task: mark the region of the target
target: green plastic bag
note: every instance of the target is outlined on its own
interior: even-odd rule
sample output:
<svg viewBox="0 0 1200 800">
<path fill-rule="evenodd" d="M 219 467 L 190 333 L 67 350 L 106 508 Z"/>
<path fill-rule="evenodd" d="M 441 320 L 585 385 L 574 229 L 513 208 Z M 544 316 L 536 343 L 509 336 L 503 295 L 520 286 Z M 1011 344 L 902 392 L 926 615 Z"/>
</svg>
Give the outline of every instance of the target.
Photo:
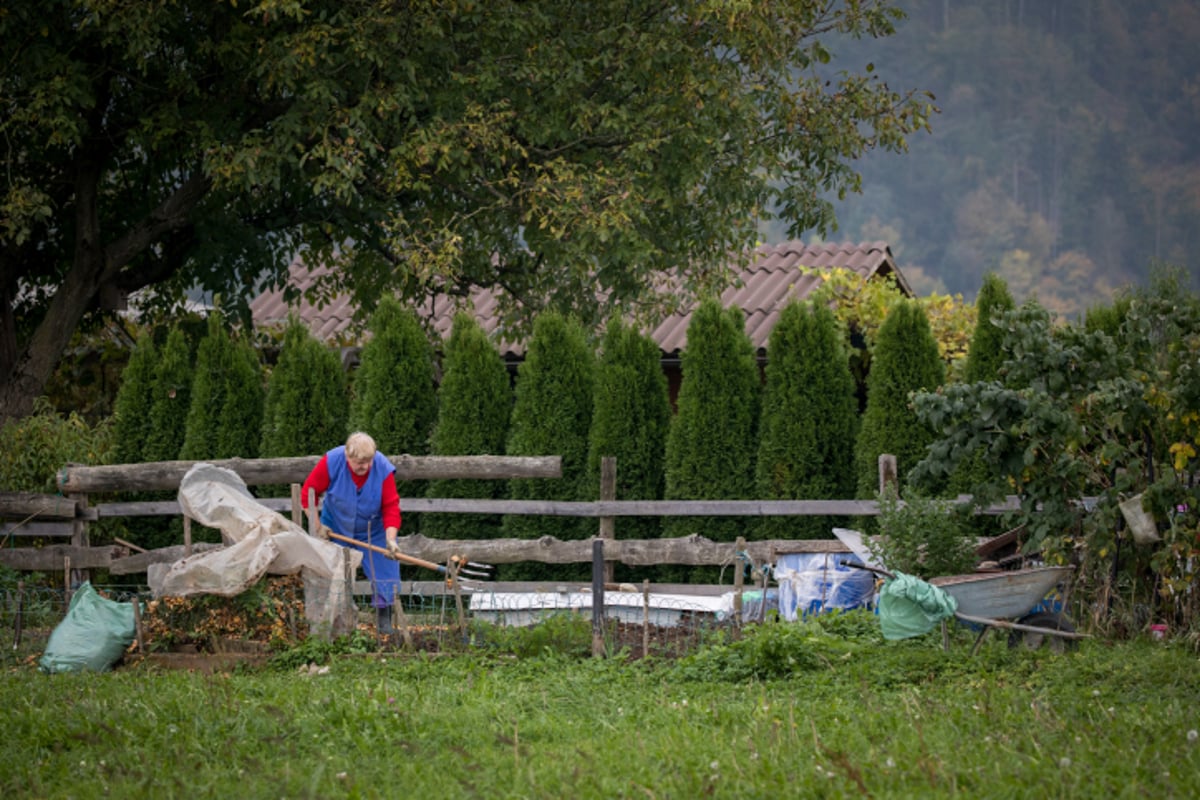
<svg viewBox="0 0 1200 800">
<path fill-rule="evenodd" d="M 943 590 L 911 575 L 897 572 L 894 578 L 888 579 L 880 591 L 878 603 L 881 631 L 886 639 L 893 640 L 915 637 L 928 632 L 939 621 L 953 616 L 957 609 L 957 600 Z"/>
<path fill-rule="evenodd" d="M 39 664 L 42 672 L 57 673 L 83 671 L 107 671 L 120 658 L 135 636 L 134 610 L 130 603 L 121 603 L 101 597 L 89 583 L 85 581 L 73 595 L 65 618 L 52 632 Z"/>
</svg>

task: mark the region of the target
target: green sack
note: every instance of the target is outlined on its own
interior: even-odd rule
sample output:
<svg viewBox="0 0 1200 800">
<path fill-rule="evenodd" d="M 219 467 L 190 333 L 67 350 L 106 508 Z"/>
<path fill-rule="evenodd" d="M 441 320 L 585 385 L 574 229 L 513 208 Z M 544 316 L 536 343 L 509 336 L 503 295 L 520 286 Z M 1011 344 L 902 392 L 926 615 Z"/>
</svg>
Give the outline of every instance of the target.
<svg viewBox="0 0 1200 800">
<path fill-rule="evenodd" d="M 73 595 L 65 618 L 53 631 L 38 665 L 46 673 L 85 671 L 106 672 L 120 658 L 135 636 L 134 610 L 130 603 L 122 603 L 103 598 L 88 582 L 84 582 Z"/>
<path fill-rule="evenodd" d="M 935 623 L 953 616 L 957 609 L 957 601 L 943 590 L 916 577 L 897 572 L 894 577 L 887 580 L 880 591 L 878 606 L 881 631 L 887 640 L 896 640 L 919 636 L 931 630 Z"/>
</svg>

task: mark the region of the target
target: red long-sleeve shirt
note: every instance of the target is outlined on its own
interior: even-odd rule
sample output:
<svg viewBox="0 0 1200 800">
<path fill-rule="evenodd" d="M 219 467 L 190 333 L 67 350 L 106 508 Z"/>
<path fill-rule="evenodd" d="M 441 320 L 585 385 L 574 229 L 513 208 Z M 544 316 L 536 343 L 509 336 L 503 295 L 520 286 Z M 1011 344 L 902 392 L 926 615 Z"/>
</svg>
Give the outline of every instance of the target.
<svg viewBox="0 0 1200 800">
<path fill-rule="evenodd" d="M 384 480 L 381 487 L 381 512 L 385 528 L 394 527 L 398 529 L 401 527 L 401 511 L 394 473 L 390 473 Z M 327 456 L 323 455 L 318 463 L 310 473 L 302 486 L 301 501 L 303 507 L 308 508 L 310 489 L 318 499 L 325 493 L 331 483 L 328 471 Z M 356 486 L 361 488 L 369 476 L 369 471 L 360 477 L 351 470 L 350 475 Z"/>
</svg>

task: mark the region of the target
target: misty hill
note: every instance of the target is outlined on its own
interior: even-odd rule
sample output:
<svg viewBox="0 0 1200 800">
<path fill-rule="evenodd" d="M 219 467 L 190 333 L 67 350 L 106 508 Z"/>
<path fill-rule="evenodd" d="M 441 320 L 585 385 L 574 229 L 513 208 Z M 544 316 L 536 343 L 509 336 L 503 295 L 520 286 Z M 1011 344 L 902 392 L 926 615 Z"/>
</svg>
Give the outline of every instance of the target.
<svg viewBox="0 0 1200 800">
<path fill-rule="evenodd" d="M 1020 301 L 1034 292 L 1046 307 L 1070 315 L 1107 299 L 1119 286 L 1143 281 L 1156 259 L 1200 273 L 1196 252 L 1200 242 L 1200 47 L 1200 5 L 1192 0 L 899 0 L 908 15 L 891 38 L 836 44 L 834 68 L 861 72 L 869 62 L 893 90 L 928 89 L 942 112 L 933 118 L 933 133 L 914 136 L 908 155 L 871 154 L 861 163 L 864 192 L 836 205 L 840 227 L 834 238 L 853 241 L 887 240 L 903 270 L 918 291 L 960 292 L 973 299 L 985 270 L 997 269 Z M 766 232 L 770 242 L 783 237 L 782 227 Z"/>
</svg>

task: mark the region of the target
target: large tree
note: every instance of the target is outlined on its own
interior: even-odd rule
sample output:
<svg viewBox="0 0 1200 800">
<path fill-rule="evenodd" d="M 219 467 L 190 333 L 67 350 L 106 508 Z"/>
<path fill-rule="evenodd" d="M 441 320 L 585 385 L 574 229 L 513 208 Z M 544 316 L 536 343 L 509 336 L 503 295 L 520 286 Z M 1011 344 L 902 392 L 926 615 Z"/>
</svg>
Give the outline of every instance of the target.
<svg viewBox="0 0 1200 800">
<path fill-rule="evenodd" d="M 383 292 L 413 297 L 485 286 L 502 288 L 508 309 L 524 319 L 548 304 L 593 320 L 598 290 L 611 308 L 638 299 L 657 272 L 674 271 L 683 290 L 722 280 L 729 253 L 747 250 L 759 221 L 777 215 L 795 235 L 832 226 L 829 197 L 860 189 L 853 161 L 874 147 L 899 151 L 935 110 L 925 94 L 895 92 L 866 65 L 862 73 L 828 75 L 822 69 L 840 38 L 890 35 L 900 13 L 886 0 L 782 0 L 776 3 L 648 2 L 629 0 L 382 4 L 369 0 L 214 3 L 207 0 L 10 0 L 0 16 L 0 142 L 0 416 L 27 415 L 84 315 L 117 305 L 122 295 L 153 285 L 167 300 L 196 285 L 222 294 L 222 307 L 232 310 L 268 278 L 282 281 L 301 244 L 309 260 L 345 259 L 321 291 L 351 290 L 369 312 Z"/>
</svg>

